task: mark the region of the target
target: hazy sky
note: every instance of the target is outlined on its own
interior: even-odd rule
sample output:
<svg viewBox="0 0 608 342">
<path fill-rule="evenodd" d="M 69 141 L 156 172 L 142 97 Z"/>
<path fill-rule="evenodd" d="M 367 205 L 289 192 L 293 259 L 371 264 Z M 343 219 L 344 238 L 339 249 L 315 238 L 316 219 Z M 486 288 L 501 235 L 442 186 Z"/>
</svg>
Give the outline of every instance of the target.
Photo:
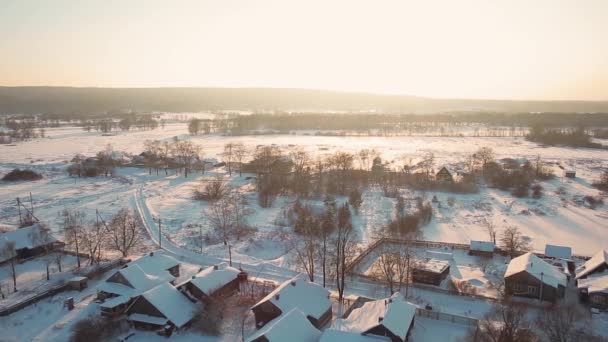
<svg viewBox="0 0 608 342">
<path fill-rule="evenodd" d="M 608 100 L 608 0 L 504 0 L 386 1 L 278 0 L 274 1 L 234 0 L 189 1 L 79 0 L 0 0 L 0 85 L 48 85 L 134 87 L 172 86 L 275 87 L 314 88 L 392 93 L 437 97 Z"/>
</svg>

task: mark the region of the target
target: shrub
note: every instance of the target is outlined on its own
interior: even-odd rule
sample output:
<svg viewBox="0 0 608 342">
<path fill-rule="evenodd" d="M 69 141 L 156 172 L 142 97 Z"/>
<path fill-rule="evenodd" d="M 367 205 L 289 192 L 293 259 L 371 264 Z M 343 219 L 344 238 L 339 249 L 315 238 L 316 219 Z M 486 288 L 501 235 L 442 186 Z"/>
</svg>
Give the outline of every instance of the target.
<svg viewBox="0 0 608 342">
<path fill-rule="evenodd" d="M 216 201 L 222 198 L 227 194 L 229 189 L 226 181 L 220 176 L 218 176 L 213 179 L 206 182 L 204 185 L 202 190 L 198 190 L 198 189 L 194 191 L 194 198 L 198 200 Z"/>
<path fill-rule="evenodd" d="M 536 184 L 532 186 L 532 197 L 536 199 L 538 199 L 542 197 L 542 191 L 543 189 L 541 185 L 537 184 Z"/>
<path fill-rule="evenodd" d="M 120 320 L 114 320 L 103 317 L 94 316 L 90 316 L 75 323 L 72 329 L 72 335 L 70 339 L 71 342 L 98 342 L 110 340 L 114 336 L 129 329 L 124 321 Z"/>
<path fill-rule="evenodd" d="M 224 302 L 220 299 L 213 299 L 209 298 L 204 301 L 204 305 L 195 316 L 195 318 L 191 324 L 192 329 L 203 334 L 213 336 L 219 336 L 221 325 L 224 318 L 224 311 L 225 307 Z"/>
<path fill-rule="evenodd" d="M 527 197 L 529 192 L 528 189 L 528 187 L 524 185 L 519 185 L 512 190 L 511 194 L 516 197 L 522 198 L 523 197 Z"/>
<path fill-rule="evenodd" d="M 14 169 L 11 171 L 2 178 L 3 181 L 30 181 L 42 179 L 42 175 L 39 174 L 31 170 L 26 170 Z"/>
</svg>

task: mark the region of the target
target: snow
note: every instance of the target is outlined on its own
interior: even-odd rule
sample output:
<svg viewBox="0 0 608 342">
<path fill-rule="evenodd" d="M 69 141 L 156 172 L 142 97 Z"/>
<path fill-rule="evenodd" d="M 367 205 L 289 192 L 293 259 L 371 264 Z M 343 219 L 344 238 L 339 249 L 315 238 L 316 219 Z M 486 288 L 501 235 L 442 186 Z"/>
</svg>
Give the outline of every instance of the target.
<svg viewBox="0 0 608 342">
<path fill-rule="evenodd" d="M 599 292 L 608 293 L 608 270 L 598 274 L 594 274 L 584 279 L 579 279 L 576 286 L 580 289 L 587 289 L 588 293 L 597 293 Z"/>
<path fill-rule="evenodd" d="M 433 259 L 422 259 L 424 260 L 420 260 L 416 261 L 416 265 L 413 267 L 416 269 L 427 271 L 435 273 L 442 273 L 445 269 L 449 267 L 449 262 L 441 260 Z"/>
<path fill-rule="evenodd" d="M 167 283 L 164 283 L 142 294 L 143 299 L 144 298 L 157 309 L 178 328 L 179 328 L 192 320 L 197 309 L 196 305 L 190 301 L 174 287 Z"/>
<path fill-rule="evenodd" d="M 131 321 L 146 323 L 160 326 L 164 326 L 169 321 L 165 318 L 163 318 L 149 315 L 137 313 L 135 313 L 128 316 L 128 319 Z"/>
<path fill-rule="evenodd" d="M 602 250 L 597 253 L 590 259 L 583 264 L 580 268 L 576 270 L 576 279 L 584 277 L 588 275 L 594 271 L 603 264 L 608 264 L 608 250 Z"/>
<path fill-rule="evenodd" d="M 329 291 L 317 284 L 307 281 L 304 275 L 301 275 L 284 282 L 264 298 L 257 304 L 269 301 L 279 308 L 284 313 L 290 311 L 294 308 L 299 308 L 305 315 L 318 319 L 331 307 L 331 303 L 329 299 Z"/>
<path fill-rule="evenodd" d="M 386 342 L 391 340 L 387 337 L 383 337 L 374 335 L 364 335 L 357 333 L 352 332 L 333 329 L 326 329 L 323 333 L 319 342 L 379 342 L 383 341 Z"/>
<path fill-rule="evenodd" d="M 211 266 L 197 274 L 194 279 L 191 279 L 190 282 L 204 293 L 211 296 L 214 292 L 237 278 L 240 272 L 237 268 L 231 267 L 226 263 L 221 263 L 217 265 L 218 270 L 214 268 L 217 266 Z"/>
<path fill-rule="evenodd" d="M 553 245 L 547 244 L 545 248 L 545 252 L 544 254 L 548 257 L 563 259 L 570 260 L 572 259 L 572 251 L 570 247 L 564 246 Z"/>
<path fill-rule="evenodd" d="M 546 284 L 556 288 L 560 285 L 567 287 L 567 279 L 566 275 L 551 265 L 530 252 L 522 255 L 511 260 L 504 275 L 505 278 L 521 272 L 526 272 Z"/>
<path fill-rule="evenodd" d="M 486 252 L 493 252 L 495 248 L 495 244 L 493 242 L 487 241 L 483 241 L 471 240 L 470 243 L 470 250 Z"/>
<path fill-rule="evenodd" d="M 340 319 L 335 322 L 335 327 L 347 331 L 363 333 L 373 328 L 381 325 L 394 334 L 404 339 L 407 334 L 411 323 L 414 318 L 416 310 L 416 306 L 407 302 L 399 292 L 397 292 L 389 298 L 366 302 L 360 308 L 354 309 L 346 319 Z"/>
<path fill-rule="evenodd" d="M 158 272 L 157 275 L 148 274 L 142 270 L 139 264 L 133 264 L 121 269 L 118 271 L 129 283 L 136 291 L 142 292 L 150 289 L 155 286 L 163 283 L 167 283 L 176 279 L 168 272 L 164 270 L 164 273 Z"/>
<path fill-rule="evenodd" d="M 8 242 L 15 242 L 14 250 L 17 250 L 25 248 L 29 249 L 57 241 L 53 236 L 49 234 L 48 237 L 41 238 L 43 233 L 40 226 L 37 224 L 34 225 L 3 233 L 0 234 L 0 251 L 4 250 Z M 2 262 L 9 259 L 10 256 L 0 253 L 0 262 Z"/>
<path fill-rule="evenodd" d="M 276 318 L 267 324 L 261 329 L 245 340 L 249 342 L 263 336 L 270 342 L 294 341 L 303 342 L 317 342 L 321 336 L 321 332 L 315 328 L 307 318 L 305 314 L 297 308 L 293 308 L 288 312 Z"/>
<path fill-rule="evenodd" d="M 131 298 L 137 295 L 137 292 L 132 288 L 128 286 L 119 283 L 111 282 L 106 281 L 99 284 L 97 287 L 98 290 L 106 293 L 113 294 L 120 296 L 123 296 Z"/>
<path fill-rule="evenodd" d="M 180 262 L 174 258 L 166 254 L 162 251 L 156 251 L 145 255 L 129 263 L 129 265 L 136 265 L 140 267 L 145 273 L 155 275 L 163 275 L 167 273 L 166 270 L 174 267 L 180 265 Z"/>
<path fill-rule="evenodd" d="M 119 295 L 121 296 L 111 298 L 111 299 L 104 301 L 104 303 L 100 304 L 100 307 L 104 308 L 108 308 L 110 309 L 120 305 L 123 304 L 127 303 L 131 298 L 130 296 L 126 295 Z"/>
</svg>

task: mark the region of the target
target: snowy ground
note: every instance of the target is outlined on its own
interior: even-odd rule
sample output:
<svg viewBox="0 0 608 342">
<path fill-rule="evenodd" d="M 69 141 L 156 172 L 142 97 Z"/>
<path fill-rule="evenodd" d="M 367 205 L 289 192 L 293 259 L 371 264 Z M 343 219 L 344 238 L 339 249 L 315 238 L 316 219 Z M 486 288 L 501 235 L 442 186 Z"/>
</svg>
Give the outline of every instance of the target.
<svg viewBox="0 0 608 342">
<path fill-rule="evenodd" d="M 575 254 L 592 255 L 599 249 L 608 247 L 608 204 L 592 210 L 579 201 L 585 195 L 597 196 L 599 192 L 590 186 L 608 166 L 608 152 L 602 150 L 543 147 L 520 138 L 324 137 L 301 135 L 271 135 L 238 137 L 208 136 L 189 137 L 185 124 L 171 124 L 152 131 L 119 132 L 114 136 L 83 132 L 80 128 L 47 129 L 48 138 L 19 143 L 14 146 L 0 145 L 0 176 L 16 167 L 30 167 L 44 174 L 43 180 L 20 183 L 0 183 L 0 224 L 18 224 L 15 197 L 28 198 L 31 191 L 36 216 L 45 221 L 57 232 L 61 223 L 57 213 L 64 208 L 85 210 L 89 219 L 94 219 L 97 208 L 106 219 L 122 207 L 136 208 L 150 225 L 155 225 L 153 217 L 161 217 L 164 238 L 178 246 L 169 249 L 188 259 L 206 265 L 229 258 L 227 248 L 220 241 L 203 245 L 203 256 L 193 240 L 211 229 L 204 211 L 206 203 L 192 200 L 192 191 L 215 173 L 226 175 L 226 170 L 220 168 L 203 175 L 180 176 L 149 173 L 146 169 L 128 168 L 119 169 L 115 178 L 100 177 L 84 179 L 66 177 L 64 162 L 78 153 L 92 155 L 110 143 L 117 150 L 140 153 L 145 139 L 169 139 L 174 136 L 195 141 L 203 146 L 206 157 L 216 157 L 227 141 L 241 141 L 250 146 L 275 144 L 287 150 L 298 146 L 315 154 L 328 154 L 337 149 L 354 152 L 364 148 L 375 148 L 381 151 L 384 159 L 398 164 L 402 157 L 416 159 L 429 150 L 435 154 L 436 166 L 462 161 L 465 156 L 484 146 L 492 147 L 498 157 L 534 157 L 539 154 L 546 161 L 560 162 L 577 169 L 577 178 L 573 180 L 558 178 L 541 184 L 545 189 L 543 199 L 515 199 L 507 192 L 484 188 L 478 194 L 462 195 L 427 192 L 427 199 L 435 194 L 441 203 L 435 205 L 435 217 L 423 230 L 423 238 L 429 240 L 466 243 L 471 239 L 488 240 L 488 235 L 483 224 L 484 220 L 491 220 L 499 231 L 509 225 L 517 225 L 536 250 L 543 250 L 546 243 L 572 246 Z M 233 260 L 238 267 L 241 263 L 252 275 L 260 271 L 260 277 L 282 282 L 294 274 L 291 250 L 292 228 L 284 226 L 283 213 L 295 198 L 279 197 L 271 208 L 258 207 L 250 180 L 233 175 L 230 181 L 232 187 L 245 194 L 254 212 L 248 222 L 258 230 L 251 236 L 233 243 Z M 385 198 L 377 188 L 364 191 L 361 211 L 352 218 L 358 239 L 364 244 L 374 240 L 378 230 L 390 220 L 393 214 L 394 199 Z M 413 298 L 421 303 L 428 303 L 445 312 L 479 318 L 491 308 L 492 303 L 412 288 Z M 33 317 L 44 315 L 40 325 L 57 336 L 54 326 L 64 324 L 57 308 L 62 301 L 49 299 L 42 304 L 28 308 L 5 319 L 0 317 L 0 325 L 16 333 L 21 325 L 30 326 Z M 381 298 L 387 295 L 386 287 L 352 278 L 347 287 L 350 294 Z M 483 281 L 490 279 L 464 259 L 455 267 L 461 278 Z M 96 309 L 85 300 L 80 307 L 80 316 Z M 133 340 L 147 340 L 157 338 L 152 334 L 137 334 Z M 28 331 L 23 340 L 31 340 L 42 331 Z M 446 341 L 464 333 L 460 331 L 446 334 Z M 188 340 L 187 336 L 173 336 L 178 340 Z M 449 196 L 454 199 L 452 208 L 448 203 Z M 157 235 L 157 230 L 149 227 L 151 234 Z M 183 252 L 180 247 L 196 252 Z M 562 175 L 555 166 L 556 174 Z"/>
</svg>

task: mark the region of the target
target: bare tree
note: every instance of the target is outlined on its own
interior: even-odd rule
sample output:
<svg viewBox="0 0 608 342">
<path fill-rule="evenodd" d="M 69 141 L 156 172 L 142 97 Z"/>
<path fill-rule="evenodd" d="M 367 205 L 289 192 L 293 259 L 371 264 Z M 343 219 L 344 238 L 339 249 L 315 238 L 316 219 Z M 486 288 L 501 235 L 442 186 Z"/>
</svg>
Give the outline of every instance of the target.
<svg viewBox="0 0 608 342">
<path fill-rule="evenodd" d="M 374 271 L 376 277 L 385 282 L 389 287 L 391 295 L 394 293 L 394 289 L 396 274 L 396 259 L 395 254 L 391 251 L 389 245 L 383 244 L 379 251 L 380 254 L 376 262 L 376 267 Z"/>
<path fill-rule="evenodd" d="M 345 282 L 347 267 L 354 258 L 356 254 L 356 244 L 354 238 L 354 233 L 352 228 L 351 215 L 347 202 L 338 210 L 336 229 L 333 241 L 333 251 L 335 258 L 334 265 L 336 281 L 336 285 L 338 292 L 338 299 L 341 303 L 342 301 L 346 284 Z"/>
<path fill-rule="evenodd" d="M 45 257 L 44 262 L 46 270 L 46 280 L 50 280 L 50 267 L 54 261 L 49 255 L 53 249 L 53 239 L 49 228 L 44 223 L 40 223 L 37 230 L 32 232 L 30 238 L 34 243 L 34 245 L 41 246 L 43 249 Z"/>
<path fill-rule="evenodd" d="M 298 238 L 293 242 L 293 248 L 296 253 L 297 262 L 299 267 L 305 270 L 311 282 L 314 282 L 314 275 L 316 271 L 316 264 L 319 246 L 318 235 L 319 228 L 318 225 L 318 221 L 311 215 L 310 215 L 302 220 L 302 224 L 299 230 L 300 233 Z"/>
<path fill-rule="evenodd" d="M 232 173 L 232 164 L 235 158 L 235 143 L 231 142 L 224 144 L 224 149 L 222 153 L 219 155 L 221 155 L 223 160 L 226 164 L 228 168 L 229 173 L 230 177 Z"/>
<path fill-rule="evenodd" d="M 496 245 L 496 231 L 495 226 L 493 222 L 487 219 L 484 219 L 483 222 L 484 227 L 485 227 L 487 232 L 489 236 L 490 241 L 494 242 Z"/>
<path fill-rule="evenodd" d="M 495 305 L 493 309 L 481 320 L 479 321 L 477 329 L 473 331 L 467 336 L 466 340 L 474 342 L 536 342 L 538 339 L 531 329 L 531 322 L 526 316 L 527 309 L 525 304 L 512 301 L 508 299 Z"/>
<path fill-rule="evenodd" d="M 227 181 L 219 174 L 209 180 L 203 180 L 204 185 L 202 190 L 199 189 L 195 190 L 194 195 L 195 199 L 212 201 L 216 201 L 224 197 L 228 193 L 229 189 Z"/>
<path fill-rule="evenodd" d="M 246 198 L 241 192 L 235 191 L 229 196 L 228 200 L 232 210 L 234 226 L 234 234 L 236 239 L 240 240 L 244 231 L 248 229 L 247 219 L 254 211 L 249 207 L 249 203 Z"/>
<path fill-rule="evenodd" d="M 216 232 L 226 243 L 229 239 L 232 234 L 232 230 L 234 226 L 234 220 L 233 209 L 229 199 L 223 198 L 210 204 L 205 211 L 205 214 L 208 218 L 212 226 Z"/>
<path fill-rule="evenodd" d="M 234 143 L 233 146 L 234 159 L 238 162 L 239 166 L 239 176 L 243 177 L 242 176 L 243 162 L 249 153 L 249 151 L 246 147 L 242 142 L 237 142 L 239 143 Z"/>
<path fill-rule="evenodd" d="M 97 220 L 97 221 L 90 222 L 82 229 L 81 234 L 81 240 L 82 248 L 89 256 L 89 264 L 94 264 L 99 262 L 101 252 L 103 245 L 104 236 L 105 228 L 103 224 Z"/>
<path fill-rule="evenodd" d="M 108 226 L 108 236 L 110 248 L 120 252 L 123 257 L 127 257 L 132 249 L 138 245 L 141 239 L 139 224 L 129 209 L 123 208 L 118 211 L 111 219 Z"/>
<path fill-rule="evenodd" d="M 479 160 L 481 164 L 484 171 L 489 163 L 494 161 L 495 157 L 494 152 L 491 147 L 481 147 L 475 152 L 474 157 L 475 159 Z"/>
<path fill-rule="evenodd" d="M 591 333 L 591 318 L 589 312 L 576 302 L 572 302 L 565 304 L 557 304 L 542 311 L 537 317 L 536 324 L 548 341 L 561 342 L 592 341 L 593 337 Z"/>
<path fill-rule="evenodd" d="M 16 281 L 17 275 L 15 267 L 15 261 L 17 254 L 15 247 L 15 241 L 6 241 L 1 251 L 0 249 L 0 253 L 6 261 L 8 259 L 11 267 L 10 272 L 13 280 L 13 291 L 17 293 L 17 283 Z"/>
<path fill-rule="evenodd" d="M 59 213 L 62 218 L 62 231 L 64 235 L 64 241 L 68 247 L 75 249 L 77 260 L 78 269 L 81 267 L 80 252 L 81 243 L 82 237 L 82 231 L 86 223 L 84 218 L 86 217 L 85 213 L 80 211 L 76 211 L 72 212 L 66 208 Z"/>
<path fill-rule="evenodd" d="M 511 226 L 504 230 L 500 240 L 502 246 L 509 254 L 513 258 L 518 254 L 528 252 L 530 248 L 529 242 L 523 238 L 521 233 L 517 227 Z"/>
</svg>

